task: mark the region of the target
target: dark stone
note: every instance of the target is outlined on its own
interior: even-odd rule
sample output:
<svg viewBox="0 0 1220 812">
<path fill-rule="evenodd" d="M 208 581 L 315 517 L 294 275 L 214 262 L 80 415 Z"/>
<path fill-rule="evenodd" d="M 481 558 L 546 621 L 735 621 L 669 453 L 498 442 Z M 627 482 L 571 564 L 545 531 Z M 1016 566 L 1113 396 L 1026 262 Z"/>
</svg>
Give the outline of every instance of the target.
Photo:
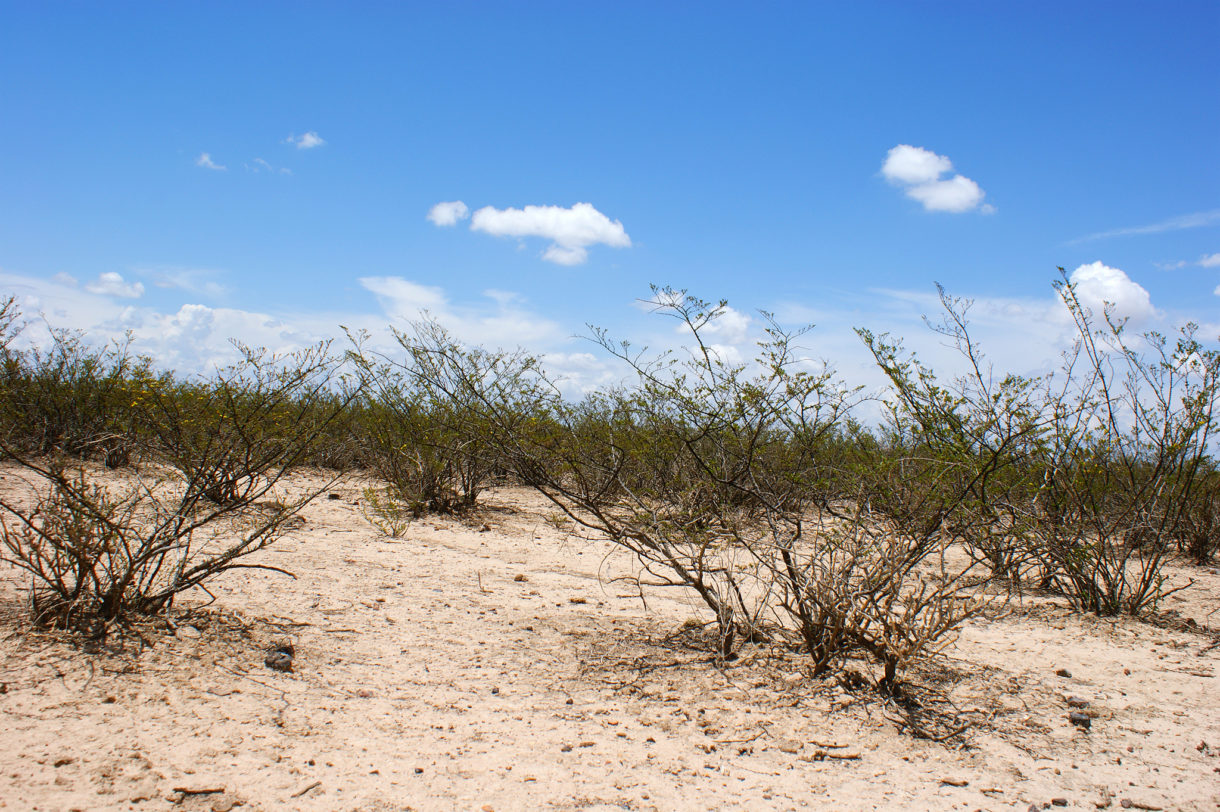
<svg viewBox="0 0 1220 812">
<path fill-rule="evenodd" d="M 1089 705 L 1089 701 L 1083 698 L 1075 696 L 1070 696 L 1066 698 L 1066 702 L 1069 707 L 1076 708 L 1084 708 Z"/>
<path fill-rule="evenodd" d="M 291 672 L 293 665 L 293 656 L 283 651 L 274 650 L 267 654 L 265 660 L 265 665 L 271 669 L 283 672 Z"/>
<path fill-rule="evenodd" d="M 1060 668 L 1054 672 L 1058 676 L 1065 678 L 1071 678 L 1071 672 L 1064 668 Z"/>
<path fill-rule="evenodd" d="M 1068 717 L 1071 723 L 1086 730 L 1091 729 L 1091 717 L 1087 714 L 1082 712 L 1074 711 L 1068 714 Z"/>
</svg>

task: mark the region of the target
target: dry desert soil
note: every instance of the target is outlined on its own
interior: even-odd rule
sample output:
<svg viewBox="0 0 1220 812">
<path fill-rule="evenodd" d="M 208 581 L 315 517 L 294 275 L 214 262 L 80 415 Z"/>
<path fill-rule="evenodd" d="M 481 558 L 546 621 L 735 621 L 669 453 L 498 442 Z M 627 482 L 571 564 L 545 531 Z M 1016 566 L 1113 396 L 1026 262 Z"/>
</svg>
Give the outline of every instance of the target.
<svg viewBox="0 0 1220 812">
<path fill-rule="evenodd" d="M 912 670 L 909 696 L 901 703 L 847 680 L 809 678 L 798 654 L 748 645 L 733 662 L 716 662 L 697 622 L 708 620 L 688 594 L 636 587 L 634 561 L 603 541 L 577 537 L 549 519 L 554 509 L 531 491 L 505 487 L 487 493 L 476 516 L 420 519 L 397 539 L 378 533 L 361 514 L 363 482 L 348 478 L 303 511 L 304 522 L 257 558 L 295 573 L 295 580 L 266 570 L 232 571 L 210 584 L 215 601 L 202 592 L 182 596 L 166 619 L 141 626 L 146 642 L 111 634 L 100 653 L 87 654 L 70 634 L 34 630 L 26 617 L 26 582 L 14 568 L 0 568 L 0 808 L 18 810 L 776 810 L 1220 809 L 1220 572 L 1176 563 L 1169 570 L 1175 583 L 1194 578 L 1194 587 L 1168 598 L 1155 622 L 1081 616 L 1053 597 L 1027 595 L 999 612 L 969 622 L 945 653 Z M 267 648 L 287 640 L 295 650 L 290 673 L 266 667 Z M 1069 721 L 1069 698 L 1091 717 L 1088 731 Z M 0 489 L 26 488 L 17 470 L 5 468 Z"/>
</svg>

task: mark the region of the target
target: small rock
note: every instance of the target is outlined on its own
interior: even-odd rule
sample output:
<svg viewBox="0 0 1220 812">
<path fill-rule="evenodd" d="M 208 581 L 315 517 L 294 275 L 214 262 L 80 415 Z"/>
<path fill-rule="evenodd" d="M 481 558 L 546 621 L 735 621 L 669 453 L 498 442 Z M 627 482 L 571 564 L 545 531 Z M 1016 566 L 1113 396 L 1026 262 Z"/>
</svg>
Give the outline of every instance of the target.
<svg viewBox="0 0 1220 812">
<path fill-rule="evenodd" d="M 561 752 L 568 752 L 572 751 L 573 747 L 568 744 L 564 744 L 566 745 L 561 746 Z"/>
<path fill-rule="evenodd" d="M 580 605 L 587 604 L 587 599 L 582 597 L 573 597 L 568 599 L 570 604 L 578 604 Z"/>
<path fill-rule="evenodd" d="M 328 494 L 327 499 L 335 501 L 340 500 L 343 498 L 341 494 L 335 493 L 333 492 Z"/>
<path fill-rule="evenodd" d="M 235 799 L 225 796 L 223 796 L 212 801 L 210 808 L 213 812 L 230 812 L 236 804 Z"/>
<path fill-rule="evenodd" d="M 415 774 L 422 774 L 425 770 L 421 767 L 415 767 L 414 770 Z"/>
<path fill-rule="evenodd" d="M 1053 798 L 1050 803 L 1055 806 L 1067 806 L 1069 801 L 1065 798 Z"/>
<path fill-rule="evenodd" d="M 290 657 L 295 657 L 295 649 L 293 644 L 289 638 L 278 638 L 273 640 L 268 648 L 269 651 L 277 651 L 286 654 Z"/>
<path fill-rule="evenodd" d="M 175 633 L 175 636 L 182 639 L 197 639 L 202 636 L 200 630 L 191 625 L 185 625 L 178 628 Z"/>
<path fill-rule="evenodd" d="M 781 740 L 778 744 L 778 748 L 781 752 L 789 754 L 796 754 L 801 750 L 803 746 L 802 742 L 794 740 Z"/>
<path fill-rule="evenodd" d="M 1060 668 L 1055 671 L 1055 675 L 1065 678 L 1071 678 L 1071 672 L 1064 668 Z"/>
<path fill-rule="evenodd" d="M 527 582 L 528 578 L 523 574 L 518 574 L 512 579 L 516 582 Z"/>
<path fill-rule="evenodd" d="M 374 696 L 374 692 L 368 689 L 360 689 L 356 691 L 356 695 L 361 698 L 370 698 Z"/>
<path fill-rule="evenodd" d="M 273 670 L 284 672 L 291 672 L 293 669 L 293 656 L 279 650 L 268 652 L 265 658 L 265 666 Z"/>
<path fill-rule="evenodd" d="M 964 787 L 968 785 L 969 781 L 965 779 L 949 777 L 944 777 L 940 779 L 940 783 L 946 785 L 956 787 Z"/>
<path fill-rule="evenodd" d="M 489 532 L 492 529 L 490 525 L 485 523 L 480 526 L 479 531 L 481 533 Z"/>
<path fill-rule="evenodd" d="M 1089 705 L 1089 701 L 1081 697 L 1075 696 L 1068 696 L 1065 701 L 1068 706 L 1074 708 L 1084 708 Z"/>
<path fill-rule="evenodd" d="M 1074 711 L 1068 714 L 1068 717 L 1071 723 L 1086 730 L 1091 729 L 1091 717 L 1087 714 L 1082 712 Z"/>
<path fill-rule="evenodd" d="M 491 690 L 491 694 L 495 695 L 499 695 L 500 691 L 499 687 L 493 687 Z"/>
<path fill-rule="evenodd" d="M 481 808 L 481 812 L 494 812 L 494 807 L 489 804 L 484 804 Z"/>
</svg>

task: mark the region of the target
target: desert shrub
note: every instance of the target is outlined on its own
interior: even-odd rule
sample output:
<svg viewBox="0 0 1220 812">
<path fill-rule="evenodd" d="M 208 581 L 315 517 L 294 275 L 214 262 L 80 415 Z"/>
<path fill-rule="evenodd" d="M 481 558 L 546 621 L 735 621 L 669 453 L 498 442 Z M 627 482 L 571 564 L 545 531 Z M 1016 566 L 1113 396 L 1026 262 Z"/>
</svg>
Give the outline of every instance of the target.
<svg viewBox="0 0 1220 812">
<path fill-rule="evenodd" d="M 150 359 L 133 357 L 126 342 L 117 342 L 97 349 L 86 344 L 81 334 L 64 330 L 50 330 L 50 344 L 44 348 L 36 346 L 22 352 L 5 349 L 0 394 L 0 415 L 7 444 L 36 455 L 56 453 L 101 460 L 111 469 L 128 464 L 138 445 L 137 430 L 132 406 L 145 382 L 152 379 Z"/>
<path fill-rule="evenodd" d="M 136 412 L 145 437 L 160 459 L 178 470 L 190 489 L 199 490 L 199 497 L 223 506 L 245 504 L 264 493 L 289 470 L 313 459 L 329 427 L 337 422 L 348 404 L 359 392 L 336 393 L 333 387 L 342 359 L 329 353 L 329 345 L 325 343 L 281 356 L 237 344 L 242 358 L 208 379 L 184 382 L 165 377 L 147 382 L 136 402 Z"/>
<path fill-rule="evenodd" d="M 944 383 L 913 355 L 904 354 L 901 343 L 865 330 L 857 331 L 891 385 L 886 424 L 882 427 L 883 447 L 865 462 L 856 480 L 872 483 L 868 504 L 896 526 L 901 535 L 930 542 L 945 535 L 990 569 L 990 574 L 1019 589 L 1022 570 L 1031 559 L 1029 505 L 1037 484 L 1036 454 L 1047 426 L 1038 400 L 1041 380 L 1013 375 L 996 376 L 967 330 L 970 302 L 950 297 L 940 289 L 944 315 L 941 321 L 929 324 L 957 350 L 964 372 Z"/>
<path fill-rule="evenodd" d="M 44 490 L 32 508 L 11 497 L 0 499 L 2 558 L 32 575 L 32 606 L 39 622 L 64 627 L 95 621 L 108 625 L 166 609 L 177 595 L 233 568 L 279 569 L 245 560 L 275 541 L 299 511 L 335 480 L 287 491 L 283 478 L 309 454 L 328 424 L 345 406 L 329 397 L 329 385 L 340 363 L 323 346 L 281 357 L 243 348 L 243 360 L 207 381 L 177 382 L 167 375 L 159 378 L 135 376 L 139 386 L 132 408 L 146 442 L 171 465 L 150 464 L 134 470 L 117 485 L 106 488 L 82 466 L 72 468 L 60 453 L 44 459 L 4 440 L 0 449 Z"/>
<path fill-rule="evenodd" d="M 360 336 L 353 337 L 355 348 L 350 354 L 365 391 L 361 400 L 363 457 L 368 467 L 390 484 L 395 499 L 417 514 L 427 511 L 449 513 L 470 508 L 495 474 L 506 470 L 494 434 L 514 431 L 534 414 L 529 387 L 538 382 L 531 374 L 537 362 L 530 355 L 463 347 L 434 321 L 415 323 L 410 333 L 394 330 L 394 336 L 404 355 L 396 358 L 366 349 Z M 494 413 L 501 423 L 493 430 L 487 415 Z"/>
<path fill-rule="evenodd" d="M 1201 476 L 1193 495 L 1183 509 L 1178 534 L 1178 548 L 1187 555 L 1198 565 L 1209 564 L 1220 549 L 1220 473 L 1209 465 L 1209 470 Z"/>
<path fill-rule="evenodd" d="M 366 488 L 363 492 L 364 501 L 361 507 L 362 512 L 367 521 L 381 533 L 391 538 L 399 538 L 407 529 L 413 519 L 418 519 L 423 513 L 422 506 L 405 504 L 400 500 L 397 490 L 391 487 L 382 488 Z"/>
<path fill-rule="evenodd" d="M 1035 574 L 1041 586 L 1063 592 L 1078 609 L 1103 614 L 1138 613 L 1166 596 L 1162 565 L 1176 543 L 1203 549 L 1214 543 L 1214 491 L 1209 491 L 1210 449 L 1216 428 L 1215 409 L 1220 393 L 1220 354 L 1204 349 L 1189 324 L 1174 343 L 1153 332 L 1132 341 L 1108 310 L 1098 323 L 1064 278 L 1056 287 L 1075 322 L 1078 338 L 1057 373 L 1037 379 L 993 376 L 969 334 L 964 303 L 941 294 L 947 315 L 936 329 L 955 343 L 968 370 L 947 386 L 891 340 L 860 332 L 893 387 L 887 458 L 901 458 L 901 474 L 870 501 L 898 527 L 937 529 L 960 541 L 996 575 L 1018 584 L 1022 574 Z M 885 453 L 870 469 L 886 471 Z"/>
<path fill-rule="evenodd" d="M 852 442 L 865 431 L 847 416 L 859 394 L 837 380 L 831 370 L 802 358 L 797 342 L 804 331 L 785 331 L 771 321 L 753 364 L 731 363 L 705 339 L 725 308 L 665 288 L 656 291 L 657 310 L 680 321 L 692 341 L 689 351 L 647 356 L 594 331 L 593 340 L 627 365 L 635 382 L 570 403 L 557 396 L 535 366 L 513 384 L 527 408 L 502 410 L 497 399 L 464 396 L 516 477 L 548 497 L 574 525 L 601 534 L 633 553 L 642 566 L 641 584 L 691 590 L 717 620 L 720 655 L 733 658 L 738 642 L 772 640 L 806 651 L 820 673 L 853 655 L 873 655 L 883 667 L 882 686 L 895 687 L 904 666 L 941 645 L 972 609 L 957 593 L 959 581 L 942 572 L 933 576 L 929 535 L 894 537 L 893 523 L 869 508 L 867 489 L 854 479 Z"/>
<path fill-rule="evenodd" d="M 1207 537 L 1209 451 L 1217 426 L 1215 409 L 1220 398 L 1220 352 L 1206 350 L 1195 336 L 1196 326 L 1188 324 L 1174 342 L 1154 332 L 1133 340 L 1108 309 L 1098 324 L 1065 280 L 1057 286 L 1075 321 L 1079 337 L 1059 380 L 1050 385 L 1044 406 L 1051 423 L 1041 451 L 1042 478 L 1032 511 L 1039 553 L 1050 580 L 1080 608 L 1100 614 L 1138 613 L 1167 595 L 1162 570 L 1166 558 L 1182 535 L 1193 529 Z"/>
<path fill-rule="evenodd" d="M 201 487 L 173 479 L 147 478 L 136 472 L 126 484 L 106 488 L 83 468 L 70 468 L 60 459 L 43 465 L 18 456 L 19 464 L 47 487 L 32 508 L 6 498 L 0 500 L 0 558 L 26 571 L 32 577 L 31 604 L 36 622 L 60 628 L 79 628 L 92 623 L 125 624 L 137 616 L 158 613 L 171 605 L 175 596 L 233 568 L 255 568 L 282 571 L 275 567 L 245 562 L 245 557 L 273 543 L 285 531 L 287 522 L 318 493 L 314 490 L 293 499 L 278 493 L 266 501 L 245 500 L 239 507 L 203 503 Z M 260 491 L 259 496 L 271 496 L 270 488 Z"/>
</svg>

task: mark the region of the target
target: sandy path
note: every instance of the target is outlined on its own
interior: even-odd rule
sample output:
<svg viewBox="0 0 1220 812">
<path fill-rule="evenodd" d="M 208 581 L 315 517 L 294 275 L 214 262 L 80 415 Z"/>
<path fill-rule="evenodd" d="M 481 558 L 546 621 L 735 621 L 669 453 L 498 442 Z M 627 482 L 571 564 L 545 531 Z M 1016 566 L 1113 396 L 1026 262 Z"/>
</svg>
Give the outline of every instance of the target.
<svg viewBox="0 0 1220 812">
<path fill-rule="evenodd" d="M 593 543 L 567 538 L 544 520 L 550 510 L 532 494 L 508 488 L 493 494 L 473 526 L 450 520 L 419 521 L 402 539 L 386 540 L 370 528 L 353 504 L 361 489 L 351 482 L 306 510 L 307 524 L 262 555 L 297 574 L 297 580 L 258 571 L 230 574 L 216 584 L 217 601 L 206 613 L 176 614 L 178 629 L 159 631 L 154 649 L 86 655 L 52 636 L 11 631 L 21 627 L 14 582 L 6 583 L 6 637 L 0 645 L 0 731 L 0 807 L 14 809 L 752 809 L 1024 809 L 1062 798 L 1073 808 L 1116 808 L 1220 809 L 1220 652 L 1201 634 L 1069 615 L 1050 603 L 1028 603 L 1021 614 L 972 624 L 945 658 L 921 673 L 973 724 L 965 739 L 942 745 L 899 733 L 900 711 L 866 692 L 801 678 L 799 658 L 755 648 L 721 670 L 675 632 L 698 611 L 675 593 L 649 595 L 647 612 L 627 584 L 607 582 L 607 574 L 630 572 L 630 562 Z M 1220 576 L 1195 570 L 1202 582 L 1180 606 L 1201 618 L 1216 608 Z M 297 648 L 293 673 L 278 673 L 263 666 L 264 646 L 284 634 Z M 1079 731 L 1066 720 L 1068 695 L 1086 698 L 1095 717 L 1091 733 Z M 182 797 L 174 788 L 224 791 Z"/>
</svg>

